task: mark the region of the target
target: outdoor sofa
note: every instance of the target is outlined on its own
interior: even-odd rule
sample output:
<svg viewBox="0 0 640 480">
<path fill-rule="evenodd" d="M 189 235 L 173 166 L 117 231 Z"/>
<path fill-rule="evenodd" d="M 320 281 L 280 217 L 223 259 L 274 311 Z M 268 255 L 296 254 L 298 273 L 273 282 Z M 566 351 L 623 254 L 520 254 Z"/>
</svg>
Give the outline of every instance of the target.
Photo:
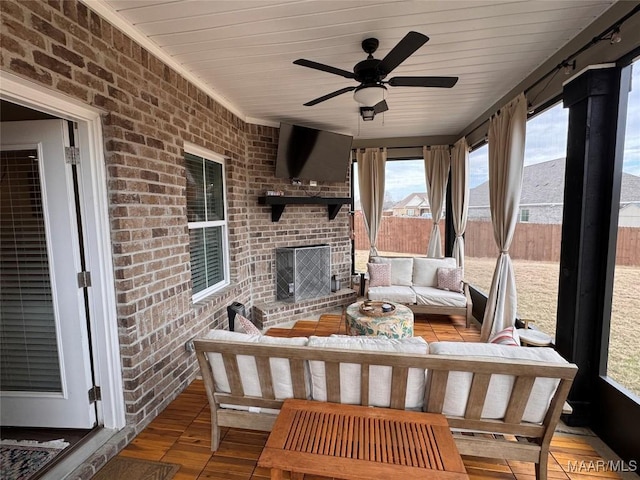
<svg viewBox="0 0 640 480">
<path fill-rule="evenodd" d="M 381 282 L 372 277 L 372 268 L 369 269 L 365 286 L 365 295 L 369 300 L 378 301 L 389 301 L 407 305 L 416 313 L 447 315 L 463 315 L 466 319 L 466 326 L 469 327 L 472 316 L 472 304 L 468 284 L 462 280 L 461 269 L 459 273 L 460 279 L 457 286 L 452 288 L 448 286 L 443 288 L 442 282 L 439 282 L 439 269 L 453 273 L 457 266 L 455 258 L 450 257 L 438 258 L 416 257 L 395 257 L 375 256 L 370 259 L 370 263 L 375 265 L 387 263 L 390 267 L 390 278 L 386 281 Z"/>
<path fill-rule="evenodd" d="M 482 343 L 438 342 L 428 344 L 421 338 L 389 339 L 382 337 L 352 337 L 348 336 L 281 338 L 212 329 L 206 338 L 195 339 L 195 347 L 211 410 L 212 426 L 212 451 L 219 447 L 221 426 L 270 431 L 284 399 L 293 398 L 440 413 L 445 415 L 454 434 L 458 450 L 466 455 L 535 462 L 537 480 L 546 479 L 549 445 L 577 370 L 576 366 L 567 362 L 551 348 L 531 348 Z M 486 435 L 468 435 L 469 431 Z M 506 439 L 526 439 L 527 441 L 511 441 Z"/>
</svg>

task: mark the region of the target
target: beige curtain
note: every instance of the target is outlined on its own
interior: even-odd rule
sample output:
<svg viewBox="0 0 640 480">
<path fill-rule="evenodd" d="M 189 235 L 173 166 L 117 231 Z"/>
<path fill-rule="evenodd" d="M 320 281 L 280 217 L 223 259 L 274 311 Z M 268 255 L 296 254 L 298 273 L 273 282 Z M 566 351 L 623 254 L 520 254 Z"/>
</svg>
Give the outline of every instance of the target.
<svg viewBox="0 0 640 480">
<path fill-rule="evenodd" d="M 356 157 L 358 166 L 358 174 L 360 197 L 361 205 L 370 242 L 370 250 L 369 257 L 378 255 L 377 248 L 376 249 L 378 233 L 382 217 L 385 188 L 385 165 L 387 156 L 387 152 L 386 148 L 381 150 L 376 148 L 366 148 L 363 152 L 359 148 L 356 153 Z"/>
<path fill-rule="evenodd" d="M 514 324 L 517 310 L 517 293 L 512 263 L 508 252 L 511 244 L 516 224 L 522 185 L 525 141 L 527 105 L 525 95 L 521 94 L 490 119 L 488 136 L 489 146 L 489 176 L 490 206 L 495 240 L 500 252 L 497 261 L 484 315 L 481 333 L 481 340 L 486 342 L 492 334 Z"/>
<path fill-rule="evenodd" d="M 432 231 L 430 237 L 427 252 L 427 257 L 438 258 L 443 257 L 439 224 L 442 218 L 444 200 L 446 195 L 446 191 L 450 166 L 450 151 L 448 146 L 432 146 L 427 149 L 426 145 L 423 149 L 423 154 L 425 165 L 425 172 L 427 188 L 427 192 L 433 223 Z"/>
<path fill-rule="evenodd" d="M 454 227 L 455 237 L 453 247 L 453 255 L 457 262 L 458 266 L 464 268 L 464 235 L 466 228 L 468 212 L 469 192 L 469 183 L 468 179 L 469 175 L 469 149 L 465 138 L 463 137 L 454 144 L 451 156 L 451 179 L 453 227 Z"/>
</svg>

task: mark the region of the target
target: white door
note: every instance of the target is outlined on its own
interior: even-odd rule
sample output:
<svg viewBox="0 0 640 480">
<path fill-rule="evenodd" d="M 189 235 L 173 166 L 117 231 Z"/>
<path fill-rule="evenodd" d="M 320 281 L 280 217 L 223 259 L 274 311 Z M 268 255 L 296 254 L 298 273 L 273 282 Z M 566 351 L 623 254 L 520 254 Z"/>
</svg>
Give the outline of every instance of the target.
<svg viewBox="0 0 640 480">
<path fill-rule="evenodd" d="M 4 426 L 31 426 L 57 428 L 90 428 L 96 425 L 95 407 L 89 402 L 88 390 L 93 386 L 84 290 L 78 286 L 78 274 L 82 269 L 72 167 L 65 160 L 65 147 L 69 140 L 68 122 L 60 119 L 1 123 L 0 219 L 0 423 Z"/>
</svg>

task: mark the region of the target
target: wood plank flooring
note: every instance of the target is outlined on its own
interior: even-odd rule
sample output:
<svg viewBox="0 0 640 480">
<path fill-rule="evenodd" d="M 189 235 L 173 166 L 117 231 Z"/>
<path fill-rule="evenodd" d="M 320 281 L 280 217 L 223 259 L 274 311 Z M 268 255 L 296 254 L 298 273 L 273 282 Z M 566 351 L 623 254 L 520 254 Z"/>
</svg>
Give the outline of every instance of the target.
<svg viewBox="0 0 640 480">
<path fill-rule="evenodd" d="M 210 413 L 203 382 L 197 379 L 118 455 L 178 464 L 181 468 L 173 479 L 178 480 L 265 480 L 270 478 L 270 471 L 257 467 L 257 460 L 267 440 L 269 433 L 229 428 L 222 429 L 220 449 L 213 454 L 210 450 Z M 592 446 L 593 437 L 560 433 L 556 433 L 552 442 L 549 463 L 549 479 L 554 480 L 601 480 L 608 478 L 620 478 L 616 473 L 584 470 L 575 473 L 574 465 L 592 465 L 603 459 Z M 535 480 L 533 463 L 497 460 L 473 457 L 463 457 L 466 470 L 472 480 Z M 423 336 L 428 342 L 439 341 L 478 341 L 480 333 L 476 325 L 466 330 L 463 318 L 451 317 L 419 317 L 414 329 L 414 336 Z M 274 336 L 293 336 L 328 335 L 340 332 L 342 328 L 339 315 L 323 315 L 319 321 L 298 321 L 292 329 L 272 328 L 267 333 Z M 306 475 L 304 480 L 327 480 L 326 477 Z"/>
</svg>

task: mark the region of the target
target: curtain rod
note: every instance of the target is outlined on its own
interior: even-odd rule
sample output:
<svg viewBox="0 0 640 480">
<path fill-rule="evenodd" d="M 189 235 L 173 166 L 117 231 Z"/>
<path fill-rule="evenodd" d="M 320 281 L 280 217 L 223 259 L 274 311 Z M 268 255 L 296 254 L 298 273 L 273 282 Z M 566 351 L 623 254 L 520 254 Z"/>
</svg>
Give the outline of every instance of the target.
<svg viewBox="0 0 640 480">
<path fill-rule="evenodd" d="M 593 46 L 606 39 L 606 36 L 618 29 L 630 18 L 640 11 L 640 4 L 635 6 L 636 7 L 598 35 L 592 38 L 591 41 L 570 55 L 526 89 L 524 91 L 525 95 L 548 77 L 561 69 L 571 65 L 571 61 L 575 59 L 579 55 Z"/>
<path fill-rule="evenodd" d="M 524 90 L 525 95 L 551 75 L 555 74 L 561 69 L 571 65 L 571 61 L 575 59 L 579 55 L 593 46 L 605 39 L 606 36 L 622 26 L 626 21 L 640 11 L 640 3 L 629 12 L 598 35 L 594 37 L 587 43 L 570 55 Z M 489 119 L 484 120 L 484 121 L 467 133 L 467 137 L 488 123 Z M 546 85 L 538 94 L 542 93 L 546 87 Z M 548 102 L 547 102 L 543 105 L 548 106 Z"/>
</svg>

